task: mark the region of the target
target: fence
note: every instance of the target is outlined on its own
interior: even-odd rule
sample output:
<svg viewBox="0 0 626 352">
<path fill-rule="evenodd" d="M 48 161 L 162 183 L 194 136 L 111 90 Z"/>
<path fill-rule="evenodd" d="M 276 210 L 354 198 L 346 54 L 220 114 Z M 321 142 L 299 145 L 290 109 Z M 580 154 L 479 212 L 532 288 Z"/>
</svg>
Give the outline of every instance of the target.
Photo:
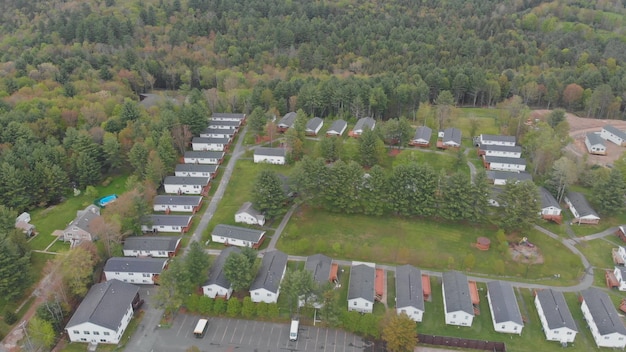
<svg viewBox="0 0 626 352">
<path fill-rule="evenodd" d="M 454 347 L 472 349 L 487 351 L 506 352 L 506 345 L 502 342 L 497 342 L 481 340 L 476 340 L 453 337 L 439 336 L 434 335 L 418 334 L 418 339 L 419 343 L 441 346 Z"/>
</svg>

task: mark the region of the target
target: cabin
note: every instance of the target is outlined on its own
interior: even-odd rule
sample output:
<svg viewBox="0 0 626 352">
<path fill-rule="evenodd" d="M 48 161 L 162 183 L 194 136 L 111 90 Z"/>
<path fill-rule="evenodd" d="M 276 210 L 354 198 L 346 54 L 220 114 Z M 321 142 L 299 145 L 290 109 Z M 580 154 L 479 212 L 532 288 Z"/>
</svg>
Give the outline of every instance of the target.
<svg viewBox="0 0 626 352">
<path fill-rule="evenodd" d="M 348 302 L 348 310 L 363 313 L 372 313 L 375 300 L 375 287 L 376 273 L 375 264 L 371 263 L 353 262 L 349 277 Z"/>
<path fill-rule="evenodd" d="M 478 146 L 478 155 L 481 156 L 483 155 L 499 157 L 516 158 L 520 158 L 522 153 L 522 148 L 519 146 L 497 145 L 482 145 L 482 144 Z"/>
<path fill-rule="evenodd" d="M 547 289 L 536 292 L 534 302 L 542 325 L 542 329 L 548 341 L 556 341 L 562 344 L 573 343 L 577 333 L 577 327 L 575 322 L 565 300 L 563 293 L 550 289 Z"/>
<path fill-rule="evenodd" d="M 598 347 L 621 348 L 626 347 L 626 329 L 622 320 L 618 314 L 614 304 L 606 293 L 595 287 L 592 287 L 581 291 L 581 309 L 586 322 Z"/>
<path fill-rule="evenodd" d="M 168 258 L 147 258 L 125 257 L 113 257 L 108 259 L 104 266 L 103 270 L 106 280 L 119 280 L 125 282 L 137 284 L 144 284 L 149 285 L 158 284 L 158 279 L 160 275 L 166 267 L 168 262 Z"/>
<path fill-rule="evenodd" d="M 540 215 L 543 219 L 556 222 L 556 223 L 560 224 L 562 220 L 561 210 L 562 210 L 559 203 L 549 191 L 542 187 L 539 187 L 539 192 L 541 203 L 541 210 Z"/>
<path fill-rule="evenodd" d="M 360 119 L 359 119 L 353 129 L 349 132 L 349 136 L 357 138 L 363 133 L 365 129 L 373 130 L 375 128 L 376 122 L 374 118 L 370 117 L 365 117 Z"/>
<path fill-rule="evenodd" d="M 227 151 L 231 141 L 227 138 L 214 138 L 194 137 L 192 140 L 192 151 Z"/>
<path fill-rule="evenodd" d="M 457 271 L 443 272 L 442 279 L 442 285 L 445 319 L 446 325 L 465 326 L 471 326 L 475 313 L 474 308 L 470 294 L 469 286 L 467 276 Z"/>
<path fill-rule="evenodd" d="M 482 134 L 474 138 L 474 142 L 475 146 L 490 145 L 512 146 L 516 146 L 516 136 L 494 135 L 486 134 Z"/>
<path fill-rule="evenodd" d="M 409 145 L 419 147 L 429 147 L 430 145 L 430 141 L 432 134 L 432 129 L 426 126 L 421 126 L 416 129 L 416 131 L 414 137 L 410 140 Z"/>
<path fill-rule="evenodd" d="M 216 176 L 219 165 L 201 164 L 177 164 L 175 168 L 175 176 L 182 177 L 209 177 L 212 179 Z"/>
<path fill-rule="evenodd" d="M 421 322 L 425 311 L 423 289 L 423 277 L 420 270 L 410 265 L 404 265 L 396 268 L 396 308 L 397 314 L 407 314 L 410 318 L 416 322 Z"/>
<path fill-rule="evenodd" d="M 529 173 L 523 172 L 511 172 L 505 171 L 491 170 L 486 172 L 487 177 L 489 181 L 495 185 L 504 185 L 508 182 L 515 182 L 532 181 L 532 177 Z"/>
<path fill-rule="evenodd" d="M 152 232 L 156 233 L 161 232 L 180 233 L 184 233 L 188 232 L 192 224 L 192 215 L 160 215 L 152 214 L 145 217 L 145 221 L 141 226 L 142 232 Z"/>
<path fill-rule="evenodd" d="M 246 114 L 238 113 L 218 113 L 214 112 L 211 116 L 210 120 L 215 121 L 238 121 L 240 126 L 244 124 L 246 119 Z"/>
<path fill-rule="evenodd" d="M 210 189 L 210 177 L 190 177 L 168 176 L 164 178 L 163 184 L 165 193 L 181 195 L 185 194 L 200 195 L 207 195 Z"/>
<path fill-rule="evenodd" d="M 606 155 L 607 151 L 606 144 L 605 146 L 604 140 L 599 134 L 592 132 L 585 134 L 585 145 L 589 153 L 595 155 Z"/>
<path fill-rule="evenodd" d="M 188 151 L 184 153 L 184 164 L 205 164 L 220 165 L 223 161 L 225 154 L 224 152 L 214 151 Z"/>
<path fill-rule="evenodd" d="M 124 240 L 123 249 L 123 255 L 127 257 L 143 257 L 166 258 L 170 258 L 175 256 L 180 248 L 181 244 L 181 237 L 153 236 L 129 236 Z"/>
<path fill-rule="evenodd" d="M 344 120 L 340 119 L 333 122 L 330 127 L 326 132 L 326 136 L 342 136 L 345 131 L 347 127 L 347 122 Z"/>
<path fill-rule="evenodd" d="M 259 147 L 254 150 L 254 158 L 253 156 L 254 163 L 267 163 L 271 164 L 284 165 L 286 162 L 286 157 L 287 153 L 285 148 L 280 148 Z"/>
<path fill-rule="evenodd" d="M 259 248 L 263 241 L 264 240 L 266 231 L 252 229 L 228 225 L 219 224 L 213 229 L 211 236 L 213 242 L 220 243 L 230 246 L 250 247 L 255 249 Z"/>
<path fill-rule="evenodd" d="M 85 209 L 77 211 L 77 216 L 63 231 L 63 242 L 70 242 L 72 248 L 77 245 L 82 241 L 94 241 L 92 224 L 95 219 L 100 217 L 100 208 L 93 204 L 86 207 Z"/>
<path fill-rule="evenodd" d="M 317 136 L 323 125 L 324 121 L 319 117 L 314 117 L 307 122 L 305 129 L 305 134 L 309 136 Z"/>
<path fill-rule="evenodd" d="M 583 194 L 576 192 L 568 192 L 565 198 L 566 203 L 574 217 L 571 223 L 584 224 L 598 224 L 600 220 L 599 215 L 593 210 Z"/>
<path fill-rule="evenodd" d="M 250 286 L 250 295 L 252 302 L 257 303 L 263 302 L 268 303 L 277 303 L 278 298 L 280 291 L 280 285 L 284 276 L 286 271 L 288 258 L 287 254 L 277 250 L 273 250 L 265 253 L 263 256 L 262 262 L 255 279 Z"/>
<path fill-rule="evenodd" d="M 619 146 L 626 146 L 626 133 L 622 131 L 611 125 L 605 125 L 600 133 L 600 137 L 605 140 L 607 140 Z"/>
<path fill-rule="evenodd" d="M 208 128 L 208 127 L 200 133 L 199 137 L 206 138 L 222 138 L 227 139 L 231 142 L 233 138 L 235 133 L 234 130 L 230 129 Z"/>
<path fill-rule="evenodd" d="M 292 127 L 298 115 L 294 112 L 290 112 L 286 114 L 278 121 L 277 128 L 278 132 L 283 133 L 287 131 L 288 129 Z"/>
<path fill-rule="evenodd" d="M 488 170 L 504 171 L 511 172 L 521 172 L 525 171 L 526 167 L 526 160 L 523 158 L 511 158 L 490 156 L 484 155 L 483 160 L 484 167 Z"/>
<path fill-rule="evenodd" d="M 487 283 L 487 296 L 492 319 L 493 327 L 496 332 L 515 334 L 521 335 L 524 324 L 513 288 L 510 283 L 502 281 L 492 281 Z"/>
<path fill-rule="evenodd" d="M 338 265 L 332 263 L 332 259 L 322 254 L 317 254 L 307 257 L 305 264 L 305 270 L 310 272 L 315 283 L 318 287 L 322 287 L 328 283 L 335 284 L 338 280 Z M 299 307 L 303 307 L 307 304 L 312 304 L 313 307 L 319 309 L 324 305 L 320 302 L 319 297 L 309 297 L 306 303 L 304 297 L 300 297 L 299 302 Z"/>
<path fill-rule="evenodd" d="M 437 147 L 441 149 L 456 148 L 460 148 L 461 144 L 462 135 L 460 130 L 456 128 L 447 128 L 443 131 L 439 132 L 439 139 L 437 142 Z"/>
<path fill-rule="evenodd" d="M 139 306 L 141 301 L 139 293 L 139 287 L 117 280 L 112 280 L 94 284 L 83 299 L 66 325 L 65 330 L 70 341 L 88 343 L 92 346 L 96 346 L 101 343 L 106 344 L 118 344 L 134 314 L 134 308 Z"/>
<path fill-rule="evenodd" d="M 203 200 L 203 196 L 191 196 L 193 195 L 185 196 L 159 195 L 154 198 L 153 203 L 153 211 L 158 212 L 165 212 L 168 214 L 171 212 L 185 212 L 194 214 L 199 211 L 202 206 Z"/>
<path fill-rule="evenodd" d="M 236 247 L 227 247 L 221 251 L 217 258 L 210 267 L 207 281 L 202 286 L 202 290 L 204 295 L 211 298 L 222 298 L 229 299 L 233 291 L 231 283 L 226 277 L 224 270 L 224 268 L 227 258 L 233 253 L 241 253 L 240 249 Z"/>
<path fill-rule="evenodd" d="M 256 225 L 263 226 L 265 223 L 265 216 L 260 212 L 256 210 L 251 202 L 245 202 L 239 209 L 235 214 L 235 223 L 244 223 L 250 225 Z"/>
</svg>

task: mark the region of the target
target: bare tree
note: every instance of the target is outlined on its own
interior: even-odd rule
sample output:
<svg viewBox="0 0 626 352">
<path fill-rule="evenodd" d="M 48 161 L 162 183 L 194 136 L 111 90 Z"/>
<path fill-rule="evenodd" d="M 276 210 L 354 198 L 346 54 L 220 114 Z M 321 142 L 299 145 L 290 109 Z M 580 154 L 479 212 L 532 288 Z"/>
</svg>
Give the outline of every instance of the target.
<svg viewBox="0 0 626 352">
<path fill-rule="evenodd" d="M 192 134 L 190 130 L 188 125 L 177 125 L 172 128 L 172 136 L 174 143 L 180 154 L 184 154 L 184 153 L 192 138 Z"/>
</svg>

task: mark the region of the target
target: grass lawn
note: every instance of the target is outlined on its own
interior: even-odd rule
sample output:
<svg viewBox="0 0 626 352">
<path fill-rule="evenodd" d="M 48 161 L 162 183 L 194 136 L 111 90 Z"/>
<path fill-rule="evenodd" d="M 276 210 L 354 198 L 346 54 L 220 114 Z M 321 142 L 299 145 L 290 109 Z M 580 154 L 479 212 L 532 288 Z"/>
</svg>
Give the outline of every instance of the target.
<svg viewBox="0 0 626 352">
<path fill-rule="evenodd" d="M 595 268 L 594 273 L 594 285 L 600 287 L 604 287 L 606 286 L 604 273 L 606 269 L 613 270 L 615 265 L 614 264 L 612 258 L 611 250 L 619 245 L 618 244 L 607 239 L 596 239 L 591 241 L 582 242 L 576 245 L 578 249 L 582 252 L 589 261 L 591 265 Z"/>
<path fill-rule="evenodd" d="M 574 284 L 582 272 L 582 266 L 579 258 L 573 254 L 560 243 L 540 233 L 533 231 L 527 234 L 529 240 L 544 251 L 544 264 L 529 265 L 518 263 L 500 254 L 496 247 L 496 229 L 466 224 L 394 217 L 374 217 L 358 215 L 335 214 L 320 210 L 302 207 L 294 215 L 282 235 L 278 243 L 278 248 L 290 254 L 305 256 L 320 253 L 339 259 L 367 261 L 383 264 L 411 264 L 424 269 L 442 270 L 446 268 L 450 269 L 463 270 L 466 255 L 471 254 L 475 257 L 475 267 L 471 269 L 471 274 L 485 274 L 498 276 L 504 279 L 535 282 L 539 281 L 543 284 L 566 285 Z M 471 246 L 480 235 L 490 238 L 492 242 L 492 249 L 488 251 L 480 251 Z M 502 259 L 504 265 L 500 265 L 499 274 L 496 263 Z M 557 280 L 552 279 L 555 273 L 561 274 L 561 278 Z"/>
<path fill-rule="evenodd" d="M 428 150 L 418 149 L 405 149 L 393 159 L 393 165 L 402 164 L 409 162 L 416 162 L 430 165 L 437 171 L 444 170 L 449 173 L 452 172 L 459 171 L 469 175 L 469 169 L 465 163 L 459 168 L 455 166 L 457 159 L 457 152 L 452 150 L 445 151 L 444 154 L 429 152 Z"/>
</svg>

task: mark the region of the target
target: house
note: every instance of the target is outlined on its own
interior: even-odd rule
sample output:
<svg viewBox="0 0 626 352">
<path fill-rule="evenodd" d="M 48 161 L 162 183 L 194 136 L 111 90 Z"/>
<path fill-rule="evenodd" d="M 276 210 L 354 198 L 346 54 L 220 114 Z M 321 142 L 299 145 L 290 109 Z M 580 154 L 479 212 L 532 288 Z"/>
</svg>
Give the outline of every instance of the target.
<svg viewBox="0 0 626 352">
<path fill-rule="evenodd" d="M 296 119 L 297 115 L 295 112 L 289 112 L 281 118 L 277 125 L 278 131 L 282 133 L 286 132 L 294 123 Z"/>
<path fill-rule="evenodd" d="M 184 153 L 184 163 L 189 164 L 209 164 L 218 165 L 222 163 L 225 153 L 218 151 L 188 151 Z"/>
<path fill-rule="evenodd" d="M 362 134 L 365 129 L 373 130 L 375 127 L 376 122 L 374 118 L 370 117 L 366 117 L 359 119 L 353 129 L 349 132 L 349 136 L 354 137 L 358 137 Z"/>
<path fill-rule="evenodd" d="M 622 320 L 618 314 L 616 309 L 608 295 L 604 292 L 597 288 L 592 287 L 581 291 L 582 301 L 581 310 L 598 347 L 605 347 L 622 348 L 626 347 L 626 329 Z"/>
<path fill-rule="evenodd" d="M 323 119 L 322 119 L 318 117 L 314 117 L 314 118 L 309 120 L 306 125 L 305 132 L 306 135 L 312 136 L 316 136 L 322 127 L 323 125 Z"/>
<path fill-rule="evenodd" d="M 221 251 L 218 257 L 212 264 L 209 270 L 207 281 L 202 286 L 202 290 L 204 295 L 214 299 L 217 297 L 222 297 L 229 299 L 233 290 L 230 282 L 226 277 L 224 270 L 224 268 L 227 258 L 233 253 L 241 253 L 240 249 L 236 247 L 227 247 Z"/>
<path fill-rule="evenodd" d="M 211 120 L 216 121 L 238 121 L 240 125 L 244 125 L 246 118 L 246 114 L 236 113 L 216 113 L 214 112 L 211 117 Z"/>
<path fill-rule="evenodd" d="M 525 171 L 526 167 L 526 160 L 523 158 L 515 158 L 499 157 L 483 155 L 483 164 L 487 170 L 495 170 L 513 172 L 520 172 Z"/>
<path fill-rule="evenodd" d="M 550 192 L 543 187 L 539 187 L 539 192 L 541 203 L 541 212 L 540 214 L 543 219 L 554 221 L 560 224 L 562 219 L 561 208 L 558 202 Z"/>
<path fill-rule="evenodd" d="M 200 137 L 207 138 L 225 138 L 229 140 L 230 141 L 232 141 L 234 134 L 234 130 L 230 129 L 207 128 L 206 128 L 207 129 L 203 130 L 200 134 Z"/>
<path fill-rule="evenodd" d="M 474 138 L 474 142 L 475 146 L 488 145 L 516 146 L 516 136 L 492 135 L 486 134 L 482 134 Z"/>
<path fill-rule="evenodd" d="M 254 208 L 251 202 L 245 202 L 239 209 L 235 214 L 235 223 L 243 223 L 251 225 L 256 225 L 263 226 L 265 223 L 265 216 Z"/>
<path fill-rule="evenodd" d="M 585 135 L 585 144 L 589 153 L 596 155 L 606 155 L 607 152 L 606 147 L 604 140 L 600 135 L 596 133 L 590 132 Z"/>
<path fill-rule="evenodd" d="M 619 146 L 626 146 L 626 133 L 622 131 L 611 125 L 605 125 L 600 133 L 600 137 L 605 140 L 607 140 Z"/>
<path fill-rule="evenodd" d="M 153 236 L 131 236 L 124 239 L 123 251 L 123 255 L 129 257 L 143 257 L 166 258 L 174 257 L 180 248 L 181 244 L 181 237 Z"/>
<path fill-rule="evenodd" d="M 326 135 L 329 136 L 342 136 L 345 131 L 347 127 L 347 122 L 344 120 L 340 119 L 333 122 L 328 130 L 327 129 Z"/>
<path fill-rule="evenodd" d="M 164 188 L 165 193 L 170 194 L 176 194 L 180 195 L 185 194 L 199 194 L 204 195 L 208 194 L 210 187 L 210 177 L 190 177 L 170 176 L 166 176 L 163 182 Z"/>
<path fill-rule="evenodd" d="M 250 287 L 250 295 L 252 302 L 257 303 L 261 302 L 270 303 L 276 303 L 278 299 L 280 287 L 280 284 L 285 274 L 287 265 L 288 258 L 287 254 L 277 250 L 272 250 L 264 254 L 261 265 L 255 279 Z"/>
<path fill-rule="evenodd" d="M 493 324 L 495 332 L 516 334 L 521 335 L 524 325 L 517 301 L 513 288 L 510 283 L 503 281 L 492 281 L 487 283 L 487 296 Z"/>
<path fill-rule="evenodd" d="M 332 283 L 336 283 L 338 278 L 338 266 L 336 263 L 332 263 L 332 259 L 322 254 L 316 254 L 307 257 L 305 264 L 305 270 L 310 272 L 317 287 L 322 287 L 327 284 Z M 323 304 L 320 303 L 318 297 L 311 297 L 309 302 L 306 302 L 302 296 L 299 302 L 299 307 L 303 307 L 307 303 L 313 301 L 312 306 L 318 309 L 322 308 Z"/>
<path fill-rule="evenodd" d="M 348 310 L 363 313 L 372 313 L 375 300 L 375 287 L 376 271 L 374 263 L 353 262 L 349 277 L 348 302 Z"/>
<path fill-rule="evenodd" d="M 214 138 L 194 137 L 192 140 L 192 151 L 223 151 L 227 150 L 230 143 L 230 139 L 226 138 Z"/>
<path fill-rule="evenodd" d="M 25 212 L 22 212 L 16 219 L 15 224 L 15 228 L 20 230 L 26 235 L 29 237 L 34 235 L 35 233 L 35 225 L 31 224 L 30 225 L 31 218 L 29 213 Z"/>
<path fill-rule="evenodd" d="M 82 241 L 91 241 L 94 239 L 92 236 L 93 229 L 91 227 L 92 221 L 100 216 L 100 208 L 93 204 L 86 207 L 85 209 L 77 211 L 77 217 L 63 230 L 63 238 L 64 242 L 70 242 L 72 247 L 79 244 Z"/>
<path fill-rule="evenodd" d="M 437 143 L 437 147 L 442 149 L 453 148 L 459 148 L 461 145 L 461 141 L 462 135 L 460 130 L 456 128 L 446 128 L 443 132 L 439 132 L 439 136 L 440 140 L 439 139 Z"/>
<path fill-rule="evenodd" d="M 286 148 L 279 148 L 259 147 L 254 150 L 254 163 L 266 163 L 284 165 L 286 161 Z"/>
<path fill-rule="evenodd" d="M 181 196 L 163 195 L 159 195 L 154 198 L 153 203 L 153 211 L 158 212 L 160 211 L 168 213 L 173 212 L 190 212 L 195 214 L 201 208 L 203 200 L 203 196 Z"/>
<path fill-rule="evenodd" d="M 145 223 L 141 225 L 142 232 L 161 232 L 184 233 L 188 232 L 192 223 L 192 215 L 160 215 L 150 214 L 145 219 Z"/>
<path fill-rule="evenodd" d="M 442 279 L 442 286 L 445 317 L 445 322 L 447 325 L 466 326 L 471 326 L 475 313 L 470 294 L 467 276 L 456 271 L 443 272 Z"/>
<path fill-rule="evenodd" d="M 548 341 L 557 341 L 562 344 L 573 343 L 577 333 L 577 327 L 565 300 L 563 293 L 549 289 L 536 292 L 534 302 L 542 325 L 542 329 L 545 334 Z"/>
<path fill-rule="evenodd" d="M 240 121 L 231 121 L 225 120 L 227 121 L 216 120 L 210 119 L 207 127 L 210 129 L 220 129 L 231 130 L 231 132 L 235 134 L 238 132 L 240 125 Z"/>
<path fill-rule="evenodd" d="M 106 280 L 118 280 L 131 283 L 140 284 L 157 284 L 159 276 L 166 267 L 168 260 L 167 258 L 147 258 L 125 257 L 112 257 L 107 260 L 104 266 L 103 270 Z"/>
<path fill-rule="evenodd" d="M 424 303 L 424 299 L 422 283 L 422 275 L 420 270 L 410 265 L 396 267 L 396 306 L 397 314 L 405 313 L 413 320 L 417 322 L 421 322 L 425 310 Z"/>
<path fill-rule="evenodd" d="M 211 236 L 213 242 L 222 243 L 234 246 L 258 248 L 262 244 L 265 235 L 265 231 L 246 228 L 228 225 L 219 224 L 213 229 Z"/>
<path fill-rule="evenodd" d="M 417 128 L 414 136 L 409 143 L 409 145 L 413 146 L 424 147 L 429 147 L 430 145 L 430 141 L 432 134 L 432 129 L 428 127 L 424 126 L 421 126 Z"/>
<path fill-rule="evenodd" d="M 621 239 L 626 242 L 626 225 L 621 225 L 623 226 L 619 226 L 616 232 L 616 235 Z"/>
<path fill-rule="evenodd" d="M 614 269 L 613 273 L 617 281 L 618 285 L 618 287 L 617 287 L 619 291 L 626 291 L 626 267 L 622 265 L 623 266 L 616 266 Z M 618 247 L 623 250 L 623 247 Z"/>
<path fill-rule="evenodd" d="M 134 285 L 115 280 L 94 284 L 90 289 L 64 328 L 71 342 L 84 342 L 96 345 L 100 343 L 113 344 L 119 343 L 134 313 L 134 307 L 138 305 L 141 300 L 139 294 L 139 287 Z"/>
<path fill-rule="evenodd" d="M 522 153 L 522 148 L 519 146 L 497 145 L 482 145 L 482 144 L 478 146 L 478 155 L 480 156 L 484 155 L 500 157 L 515 158 L 520 158 Z"/>
<path fill-rule="evenodd" d="M 613 260 L 616 265 L 620 265 L 623 266 L 626 264 L 626 247 L 620 246 L 616 247 L 618 248 L 612 248 L 612 254 Z M 626 279 L 626 276 L 623 277 Z"/>
<path fill-rule="evenodd" d="M 489 181 L 496 185 L 504 185 L 510 181 L 521 182 L 529 180 L 532 181 L 532 177 L 529 173 L 523 172 L 511 172 L 505 171 L 491 170 L 486 172 L 487 177 Z"/>
<path fill-rule="evenodd" d="M 209 177 L 214 178 L 220 165 L 200 164 L 177 164 L 175 168 L 175 176 L 182 177 Z"/>
<path fill-rule="evenodd" d="M 598 224 L 600 220 L 599 215 L 592 209 L 590 205 L 587 201 L 583 194 L 576 192 L 568 192 L 565 198 L 566 203 L 572 213 L 574 217 L 571 223 L 586 224 Z"/>
</svg>

